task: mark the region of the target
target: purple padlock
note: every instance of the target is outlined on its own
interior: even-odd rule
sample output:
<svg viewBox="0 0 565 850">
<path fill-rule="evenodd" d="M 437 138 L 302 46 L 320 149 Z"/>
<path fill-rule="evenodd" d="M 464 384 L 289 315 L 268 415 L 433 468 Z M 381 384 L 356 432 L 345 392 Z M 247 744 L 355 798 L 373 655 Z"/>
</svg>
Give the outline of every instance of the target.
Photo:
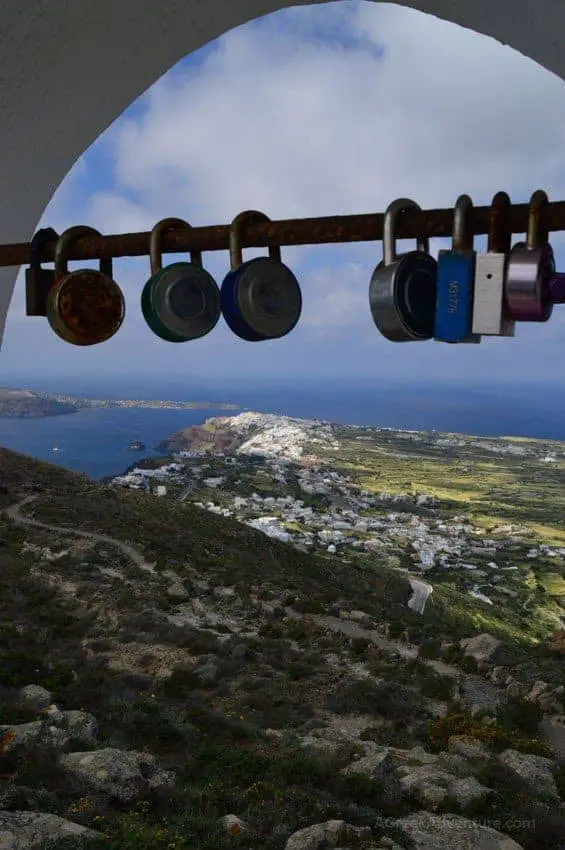
<svg viewBox="0 0 565 850">
<path fill-rule="evenodd" d="M 510 252 L 505 285 L 505 299 L 509 316 L 515 321 L 546 322 L 551 316 L 555 301 L 550 290 L 550 282 L 557 278 L 553 251 L 541 229 L 541 216 L 543 209 L 549 201 L 545 191 L 539 190 L 532 195 L 530 202 L 527 237 L 525 242 L 517 243 Z"/>
</svg>

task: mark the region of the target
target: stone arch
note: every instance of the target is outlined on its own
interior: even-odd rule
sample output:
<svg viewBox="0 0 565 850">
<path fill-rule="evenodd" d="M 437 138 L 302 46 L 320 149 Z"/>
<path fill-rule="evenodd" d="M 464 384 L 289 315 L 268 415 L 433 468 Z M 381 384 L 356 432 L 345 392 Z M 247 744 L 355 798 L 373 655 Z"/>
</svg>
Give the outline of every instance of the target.
<svg viewBox="0 0 565 850">
<path fill-rule="evenodd" d="M 46 5 L 27 0 L 17 4 L 6 0 L 0 4 L 2 22 L 0 92 L 0 241 L 6 242 L 28 241 L 50 199 L 75 162 L 127 107 L 180 59 L 233 28 L 282 8 L 309 3 L 280 0 L 179 0 L 100 0 L 94 4 L 71 3 L 67 0 L 54 0 Z M 460 0 L 398 0 L 398 4 L 425 12 L 492 37 L 517 50 L 565 79 L 565 21 L 559 0 Z M 0 269 L 0 345 L 18 268 Z"/>
</svg>

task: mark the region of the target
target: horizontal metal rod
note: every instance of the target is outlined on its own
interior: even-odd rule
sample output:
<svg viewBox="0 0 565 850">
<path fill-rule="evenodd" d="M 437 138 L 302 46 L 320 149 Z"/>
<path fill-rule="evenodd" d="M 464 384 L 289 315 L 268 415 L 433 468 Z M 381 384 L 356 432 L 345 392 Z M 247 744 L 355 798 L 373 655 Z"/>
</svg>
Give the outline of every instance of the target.
<svg viewBox="0 0 565 850">
<path fill-rule="evenodd" d="M 254 247 L 289 246 L 378 241 L 382 239 L 384 213 L 367 214 L 284 220 L 252 223 L 242 229 L 241 247 Z M 133 233 L 81 238 L 71 245 L 68 254 L 69 260 L 146 256 L 149 252 L 150 232 Z M 163 253 L 186 253 L 192 250 L 203 252 L 229 250 L 230 224 L 198 227 L 182 231 L 170 231 L 163 234 Z M 438 237 L 451 237 L 453 222 L 453 208 L 425 211 L 408 210 L 397 218 L 397 238 Z M 23 265 L 29 263 L 29 243 L 0 245 L 0 267 Z M 543 225 L 549 232 L 565 231 L 565 200 L 548 204 L 544 212 Z M 513 234 L 526 233 L 529 205 L 525 203 L 512 206 L 509 216 L 509 225 Z M 471 228 L 475 235 L 487 235 L 490 206 L 473 208 Z M 51 262 L 54 258 L 55 243 L 47 243 L 41 257 L 41 262 Z"/>
</svg>

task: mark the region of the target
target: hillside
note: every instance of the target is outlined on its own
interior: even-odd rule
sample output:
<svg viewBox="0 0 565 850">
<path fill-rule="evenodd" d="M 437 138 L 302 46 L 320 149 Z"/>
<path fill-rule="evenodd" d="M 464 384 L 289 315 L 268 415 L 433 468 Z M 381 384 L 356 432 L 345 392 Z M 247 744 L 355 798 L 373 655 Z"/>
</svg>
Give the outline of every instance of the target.
<svg viewBox="0 0 565 850">
<path fill-rule="evenodd" d="M 0 735 L 0 836 L 15 834 L 20 842 L 5 847 L 40 847 L 40 837 L 68 836 L 50 847 L 168 848 L 206 850 L 229 847 L 304 850 L 332 847 L 388 848 L 469 846 L 469 850 L 560 850 L 565 832 L 565 783 L 558 767 L 563 670 L 561 643 L 547 639 L 561 617 L 556 606 L 538 635 L 505 625 L 505 617 L 484 619 L 484 607 L 455 587 L 434 593 L 419 615 L 407 605 L 414 595 L 409 573 L 400 573 L 389 552 L 345 550 L 341 543 L 310 546 L 280 541 L 220 511 L 222 484 L 205 485 L 216 494 L 216 511 L 198 507 L 203 489 L 181 500 L 187 482 L 174 480 L 165 499 L 140 490 L 98 483 L 0 448 Z M 264 454 L 232 471 L 243 486 L 273 493 Z M 210 456 L 183 459 L 217 477 L 231 458 Z M 400 464 L 383 452 L 378 459 L 383 476 Z M 546 531 L 558 502 L 535 521 Z M 87 827 L 85 844 L 72 836 L 70 824 Z M 544 486 L 560 488 L 554 473 L 542 475 Z M 352 470 L 358 460 L 339 454 L 339 464 Z M 564 566 L 559 554 L 551 558 L 556 575 Z M 293 482 L 290 475 L 277 483 L 283 493 Z M 317 451 L 333 452 L 331 439 L 325 439 Z M 557 517 L 547 538 L 561 534 Z M 328 495 L 311 493 L 312 503 L 324 502 Z M 435 459 L 436 475 L 450 476 Z M 413 508 L 435 511 L 434 501 Z"/>
<path fill-rule="evenodd" d="M 76 412 L 78 407 L 69 402 L 61 401 L 29 391 L 0 388 L 0 417 L 21 418 L 35 418 L 68 414 Z"/>
</svg>

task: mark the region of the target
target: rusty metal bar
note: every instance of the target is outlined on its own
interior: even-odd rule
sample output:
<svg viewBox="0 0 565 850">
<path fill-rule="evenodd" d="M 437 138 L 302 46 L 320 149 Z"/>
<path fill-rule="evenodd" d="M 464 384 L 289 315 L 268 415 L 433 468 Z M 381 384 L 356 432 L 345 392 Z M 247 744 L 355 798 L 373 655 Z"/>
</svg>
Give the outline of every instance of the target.
<svg viewBox="0 0 565 850">
<path fill-rule="evenodd" d="M 241 247 L 289 246 L 377 241 L 382 240 L 384 213 L 283 220 L 253 223 L 242 229 Z M 103 240 L 95 236 L 77 239 L 69 250 L 68 259 L 72 260 L 145 256 L 149 254 L 149 232 L 103 236 Z M 229 250 L 229 225 L 193 227 L 190 231 L 169 231 L 163 235 L 163 253 Z M 449 237 L 452 231 L 453 208 L 436 210 L 408 211 L 398 218 L 398 238 L 435 237 Z M 24 265 L 29 262 L 29 243 L 0 245 L 0 267 Z M 544 216 L 544 225 L 549 232 L 565 231 L 565 200 L 548 204 Z M 525 203 L 512 206 L 509 223 L 513 234 L 521 234 L 526 232 L 529 205 Z M 472 230 L 475 235 L 484 235 L 488 233 L 490 206 L 474 207 L 472 215 Z M 55 245 L 47 243 L 41 257 L 42 262 L 53 262 Z"/>
</svg>

